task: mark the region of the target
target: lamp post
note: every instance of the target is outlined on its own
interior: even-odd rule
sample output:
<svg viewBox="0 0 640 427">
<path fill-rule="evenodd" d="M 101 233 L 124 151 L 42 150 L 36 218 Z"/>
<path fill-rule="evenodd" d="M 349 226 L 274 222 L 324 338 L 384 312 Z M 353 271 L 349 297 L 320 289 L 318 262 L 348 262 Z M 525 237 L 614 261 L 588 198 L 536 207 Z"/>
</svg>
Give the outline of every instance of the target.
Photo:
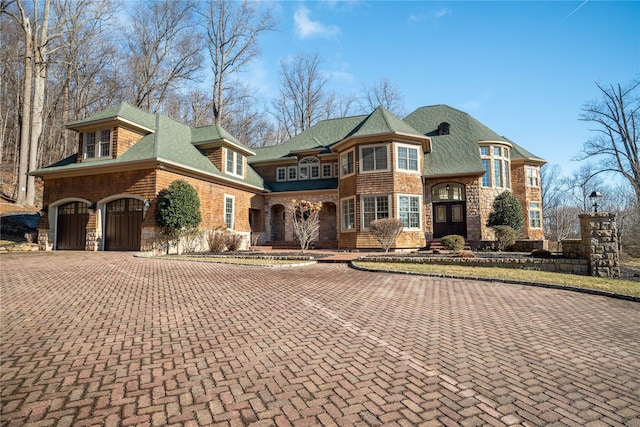
<svg viewBox="0 0 640 427">
<path fill-rule="evenodd" d="M 588 197 L 589 197 L 592 203 L 592 205 L 594 209 L 594 213 L 597 213 L 598 211 L 598 199 L 604 196 L 601 193 L 597 191 L 593 191 Z"/>
</svg>

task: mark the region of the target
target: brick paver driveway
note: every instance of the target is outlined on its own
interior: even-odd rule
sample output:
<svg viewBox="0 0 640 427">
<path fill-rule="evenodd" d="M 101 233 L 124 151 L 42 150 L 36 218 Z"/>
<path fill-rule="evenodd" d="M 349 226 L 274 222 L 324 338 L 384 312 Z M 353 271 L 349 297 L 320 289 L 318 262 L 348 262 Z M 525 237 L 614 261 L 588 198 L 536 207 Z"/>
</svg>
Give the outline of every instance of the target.
<svg viewBox="0 0 640 427">
<path fill-rule="evenodd" d="M 132 254 L 62 252 L 2 256 L 1 425 L 314 425 L 574 425 L 578 426 L 640 425 L 640 303 L 564 291 L 510 285 L 354 271 L 342 264 L 283 268 L 241 266 L 134 258 Z"/>
</svg>

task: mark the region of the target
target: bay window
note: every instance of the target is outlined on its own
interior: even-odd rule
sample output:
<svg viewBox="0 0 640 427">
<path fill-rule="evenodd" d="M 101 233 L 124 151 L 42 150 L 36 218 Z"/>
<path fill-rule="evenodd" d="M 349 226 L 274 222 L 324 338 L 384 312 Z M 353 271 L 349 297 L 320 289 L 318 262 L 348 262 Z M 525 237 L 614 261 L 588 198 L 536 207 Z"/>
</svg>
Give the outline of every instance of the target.
<svg viewBox="0 0 640 427">
<path fill-rule="evenodd" d="M 371 221 L 385 218 L 389 218 L 389 195 L 366 195 L 361 197 L 362 223 L 362 229 L 368 229 Z"/>
<path fill-rule="evenodd" d="M 416 229 L 420 228 L 420 196 L 402 195 L 398 195 L 398 218 L 402 222 L 404 227 Z"/>
</svg>

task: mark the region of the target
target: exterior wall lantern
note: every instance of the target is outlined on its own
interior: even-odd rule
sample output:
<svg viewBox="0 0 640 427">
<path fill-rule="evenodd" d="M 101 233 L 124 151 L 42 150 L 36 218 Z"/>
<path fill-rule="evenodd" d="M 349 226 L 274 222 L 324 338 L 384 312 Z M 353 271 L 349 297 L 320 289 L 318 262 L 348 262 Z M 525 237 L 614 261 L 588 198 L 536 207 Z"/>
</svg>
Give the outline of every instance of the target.
<svg viewBox="0 0 640 427">
<path fill-rule="evenodd" d="M 594 213 L 598 213 L 598 199 L 603 197 L 603 194 L 597 191 L 594 191 L 588 196 L 591 201 L 592 205 L 594 209 Z"/>
<path fill-rule="evenodd" d="M 97 206 L 96 202 L 93 202 L 89 205 L 88 210 L 89 214 L 93 215 L 95 212 L 97 208 Z"/>
<path fill-rule="evenodd" d="M 144 201 L 143 208 L 143 219 L 145 218 L 147 213 L 151 206 L 151 200 L 147 199 Z"/>
</svg>

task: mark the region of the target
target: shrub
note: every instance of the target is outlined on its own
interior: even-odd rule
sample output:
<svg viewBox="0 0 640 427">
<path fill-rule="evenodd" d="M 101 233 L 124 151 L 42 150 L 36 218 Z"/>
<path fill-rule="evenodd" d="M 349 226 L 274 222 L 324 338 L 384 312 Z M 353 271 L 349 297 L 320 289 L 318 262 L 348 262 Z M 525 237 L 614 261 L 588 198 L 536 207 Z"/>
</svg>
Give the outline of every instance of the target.
<svg viewBox="0 0 640 427">
<path fill-rule="evenodd" d="M 234 252 L 240 249 L 243 241 L 243 235 L 235 233 L 226 231 L 224 240 L 225 240 L 226 247 L 228 251 Z"/>
<path fill-rule="evenodd" d="M 446 249 L 454 251 L 459 251 L 463 249 L 465 244 L 464 237 L 459 235 L 447 235 L 442 238 L 441 241 L 442 246 Z"/>
<path fill-rule="evenodd" d="M 202 241 L 203 234 L 202 231 L 196 228 L 194 228 L 182 234 L 182 248 L 183 253 L 193 253 L 200 250 Z"/>
<path fill-rule="evenodd" d="M 394 218 L 387 218 L 371 221 L 369 227 L 370 232 L 376 237 L 382 248 L 386 253 L 393 246 L 403 229 L 403 224 L 401 220 Z"/>
<path fill-rule="evenodd" d="M 502 251 L 514 244 L 519 233 L 511 227 L 506 225 L 500 225 L 492 227 L 496 238 L 496 245 L 498 250 Z"/>
<path fill-rule="evenodd" d="M 508 226 L 515 230 L 517 235 L 519 235 L 524 224 L 524 214 L 519 201 L 510 191 L 504 191 L 495 198 L 493 205 L 493 210 L 490 214 L 486 225 L 493 228 L 496 226 Z"/>
<path fill-rule="evenodd" d="M 207 242 L 210 252 L 223 252 L 226 248 L 226 230 L 218 229 L 214 229 L 208 233 Z"/>
<path fill-rule="evenodd" d="M 156 211 L 156 220 L 167 240 L 167 254 L 169 249 L 169 241 L 173 240 L 178 246 L 180 237 L 190 232 L 199 225 L 201 221 L 200 206 L 199 198 L 195 188 L 183 180 L 176 180 L 171 183 L 168 188 L 161 190 L 157 196 Z"/>
</svg>

